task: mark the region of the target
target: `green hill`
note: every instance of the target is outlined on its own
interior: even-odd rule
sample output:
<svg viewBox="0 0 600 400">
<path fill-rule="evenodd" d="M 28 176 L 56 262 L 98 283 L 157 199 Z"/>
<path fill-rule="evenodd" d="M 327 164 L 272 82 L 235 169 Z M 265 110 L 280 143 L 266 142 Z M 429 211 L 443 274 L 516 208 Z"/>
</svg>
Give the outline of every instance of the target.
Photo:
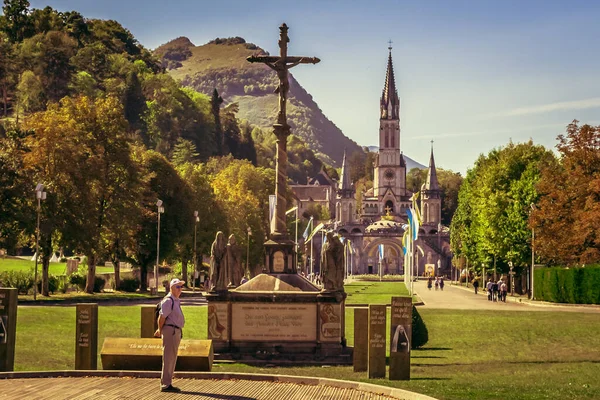
<svg viewBox="0 0 600 400">
<path fill-rule="evenodd" d="M 265 65 L 248 63 L 245 58 L 254 54 L 269 54 L 252 43 L 247 43 L 242 38 L 216 39 L 202 46 L 195 46 L 186 38 L 180 37 L 156 49 L 154 53 L 162 59 L 163 65 L 174 78 L 202 93 L 210 95 L 215 87 L 226 103 L 239 103 L 238 119 L 247 119 L 250 123 L 269 130 L 275 121 L 278 108 L 278 98 L 274 91 L 277 86 L 275 73 Z M 356 151 L 362 151 L 359 145 L 345 136 L 337 126 L 324 115 L 310 94 L 290 75 L 290 90 L 288 98 L 288 122 L 292 129 L 292 133 L 298 136 L 326 163 L 340 167 L 345 148 L 349 155 Z"/>
</svg>

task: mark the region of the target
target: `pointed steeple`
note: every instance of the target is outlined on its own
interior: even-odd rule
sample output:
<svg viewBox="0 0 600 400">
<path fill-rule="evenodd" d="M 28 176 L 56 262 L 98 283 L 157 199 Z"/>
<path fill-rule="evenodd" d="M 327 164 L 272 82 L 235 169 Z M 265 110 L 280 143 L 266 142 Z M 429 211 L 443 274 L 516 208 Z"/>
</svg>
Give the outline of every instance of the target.
<svg viewBox="0 0 600 400">
<path fill-rule="evenodd" d="M 346 159 L 346 151 L 344 148 L 344 153 L 342 167 L 340 180 L 339 185 L 339 189 L 343 191 L 344 190 L 352 190 L 350 176 Z"/>
<path fill-rule="evenodd" d="M 380 103 L 381 119 L 399 119 L 399 99 L 396 88 L 393 67 L 391 51 L 391 41 L 390 41 L 388 62 L 385 83 Z"/>
<path fill-rule="evenodd" d="M 439 191 L 439 187 L 433 151 L 433 139 L 431 142 L 431 152 L 429 165 L 428 174 L 425 187 L 425 190 L 430 191 Z"/>
</svg>

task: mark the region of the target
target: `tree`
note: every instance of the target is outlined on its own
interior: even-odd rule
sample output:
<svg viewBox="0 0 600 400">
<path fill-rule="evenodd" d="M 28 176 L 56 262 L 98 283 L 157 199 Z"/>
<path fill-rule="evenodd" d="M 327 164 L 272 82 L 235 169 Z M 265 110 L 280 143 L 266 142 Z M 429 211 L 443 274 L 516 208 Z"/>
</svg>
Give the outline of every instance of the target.
<svg viewBox="0 0 600 400">
<path fill-rule="evenodd" d="M 81 97 L 76 99 L 65 98 L 58 104 L 51 104 L 47 111 L 32 115 L 25 123 L 26 127 L 35 131 L 35 135 L 28 137 L 27 144 L 32 151 L 24 156 L 25 164 L 56 198 L 56 215 L 58 219 L 63 244 L 86 255 L 88 260 L 88 270 L 86 292 L 93 293 L 96 264 L 106 252 L 105 238 L 111 237 L 111 232 L 118 230 L 125 220 L 132 218 L 138 205 L 138 193 L 143 185 L 142 172 L 132 157 L 131 148 L 126 138 L 126 124 L 120 102 L 115 96 L 93 100 Z"/>
<path fill-rule="evenodd" d="M 12 42 L 19 42 L 31 35 L 33 31 L 33 27 L 29 12 L 30 3 L 26 0 L 4 0 L 3 12 L 4 16 L 4 23 L 3 29 L 7 34 L 9 38 Z"/>
<path fill-rule="evenodd" d="M 21 76 L 17 89 L 17 95 L 20 107 L 26 112 L 34 112 L 42 110 L 44 107 L 44 99 L 45 95 L 42 83 L 38 77 L 31 71 L 27 70 Z"/>
<path fill-rule="evenodd" d="M 557 147 L 560 155 L 560 163 L 549 164 L 543 169 L 542 176 L 537 187 L 540 193 L 540 198 L 531 217 L 531 226 L 535 229 L 536 239 L 536 254 L 550 262 L 572 265 L 588 264 L 600 261 L 600 174 L 600 126 L 580 125 L 576 120 L 567 126 L 566 135 L 559 135 Z"/>
<path fill-rule="evenodd" d="M 223 150 L 224 142 L 223 133 L 220 116 L 220 107 L 224 100 L 219 95 L 215 87 L 211 99 L 211 109 L 214 120 L 215 131 L 214 132 L 215 137 L 214 141 L 216 144 L 216 155 L 224 155 Z"/>
</svg>

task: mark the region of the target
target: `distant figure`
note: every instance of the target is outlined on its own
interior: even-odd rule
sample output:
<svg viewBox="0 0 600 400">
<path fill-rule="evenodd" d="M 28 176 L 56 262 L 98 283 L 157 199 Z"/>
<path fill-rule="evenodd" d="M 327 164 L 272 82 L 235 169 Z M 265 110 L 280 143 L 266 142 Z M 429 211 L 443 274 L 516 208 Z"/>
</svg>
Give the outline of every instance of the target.
<svg viewBox="0 0 600 400">
<path fill-rule="evenodd" d="M 507 286 L 505 282 L 503 280 L 500 286 L 500 290 L 501 300 L 504 302 L 506 302 L 507 288 Z"/>
<path fill-rule="evenodd" d="M 493 284 L 490 277 L 487 283 L 486 288 L 488 296 L 488 301 L 493 301 Z"/>
<path fill-rule="evenodd" d="M 427 285 L 428 289 L 431 290 L 432 286 L 432 280 L 433 280 L 431 276 L 428 278 Z"/>
<path fill-rule="evenodd" d="M 228 241 L 226 255 L 226 259 L 227 269 L 230 279 L 229 287 L 235 287 L 239 286 L 242 278 L 244 274 L 243 267 L 241 263 L 241 252 L 239 247 L 236 242 L 235 236 L 231 234 Z"/>
<path fill-rule="evenodd" d="M 472 282 L 474 289 L 476 295 L 478 292 L 479 282 L 477 278 L 474 278 Z"/>
<path fill-rule="evenodd" d="M 226 258 L 227 247 L 224 236 L 223 231 L 218 231 L 215 240 L 212 244 L 211 250 L 210 269 L 210 275 L 209 292 L 226 291 L 229 280 L 226 266 Z"/>
<path fill-rule="evenodd" d="M 328 292 L 343 291 L 344 259 L 344 248 L 338 236 L 334 235 L 331 231 L 327 233 L 327 242 L 323 245 L 321 255 L 321 273 L 323 285 L 323 291 Z"/>
<path fill-rule="evenodd" d="M 435 290 L 437 291 L 439 287 L 439 280 L 437 276 L 435 278 Z"/>
<path fill-rule="evenodd" d="M 444 287 L 444 281 L 443 277 L 440 277 L 439 282 L 439 286 L 442 291 L 443 291 Z"/>
</svg>

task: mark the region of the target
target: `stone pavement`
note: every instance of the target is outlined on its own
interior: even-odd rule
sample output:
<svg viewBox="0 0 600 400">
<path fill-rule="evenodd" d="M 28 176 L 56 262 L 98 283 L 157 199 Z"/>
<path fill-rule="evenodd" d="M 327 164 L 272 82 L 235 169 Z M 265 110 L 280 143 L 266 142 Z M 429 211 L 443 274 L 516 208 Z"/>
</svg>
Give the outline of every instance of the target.
<svg viewBox="0 0 600 400">
<path fill-rule="evenodd" d="M 506 303 L 500 302 L 492 302 L 488 301 L 485 292 L 480 290 L 478 295 L 475 295 L 472 287 L 449 285 L 449 281 L 445 281 L 444 290 L 427 289 L 427 281 L 420 280 L 414 283 L 414 290 L 417 296 L 421 298 L 426 308 L 448 309 L 485 310 L 535 311 L 560 311 L 594 313 L 600 313 L 600 306 L 578 305 L 558 305 L 544 302 L 530 301 L 521 297 L 512 297 L 508 294 Z"/>
<path fill-rule="evenodd" d="M 399 389 L 363 383 L 319 378 L 273 375 L 230 374 L 222 373 L 177 373 L 173 383 L 183 391 L 179 393 L 167 393 L 159 391 L 159 372 L 112 371 L 59 371 L 43 373 L 0 373 L 0 399 L 20 400 L 39 399 L 102 399 L 208 399 L 261 400 L 265 399 L 282 400 L 320 400 L 343 399 L 379 400 L 394 399 L 419 400 L 436 400 L 430 397 Z"/>
</svg>

